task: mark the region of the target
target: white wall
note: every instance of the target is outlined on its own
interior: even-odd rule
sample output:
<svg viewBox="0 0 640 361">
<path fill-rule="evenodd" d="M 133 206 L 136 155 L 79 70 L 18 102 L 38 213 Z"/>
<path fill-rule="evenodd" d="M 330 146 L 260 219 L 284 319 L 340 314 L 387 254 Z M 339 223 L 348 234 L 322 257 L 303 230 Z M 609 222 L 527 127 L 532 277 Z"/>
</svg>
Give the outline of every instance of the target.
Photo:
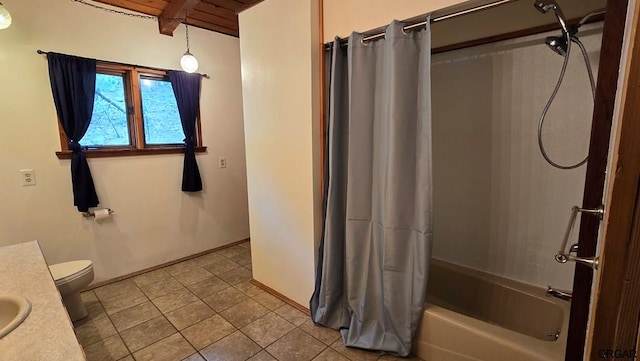
<svg viewBox="0 0 640 361">
<path fill-rule="evenodd" d="M 307 305 L 313 289 L 315 244 L 318 237 L 321 205 L 319 201 L 319 140 L 318 55 L 319 33 L 317 0 L 268 0 L 240 14 L 240 22 L 245 133 L 253 273 L 255 279 L 303 305 Z"/>
<path fill-rule="evenodd" d="M 581 205 L 586 166 L 570 171 L 556 170 L 544 161 L 538 149 L 536 134 L 539 116 L 554 86 L 564 59 L 544 46 L 544 38 L 552 33 L 531 36 L 434 55 L 432 68 L 435 223 L 434 256 L 440 258 L 541 286 L 552 285 L 570 290 L 573 279 L 573 264 L 557 264 L 554 258 L 562 240 L 572 205 Z M 550 156 L 560 164 L 573 164 L 583 159 L 587 152 L 593 106 L 589 81 L 578 49 L 575 45 L 565 80 L 545 123 L 544 139 Z M 601 24 L 595 24 L 581 36 L 589 52 L 592 66 L 597 70 L 601 37 Z M 573 239 L 577 240 L 577 226 Z"/>
<path fill-rule="evenodd" d="M 159 34 L 156 22 L 111 14 L 69 1 L 29 0 L 2 0 L 13 16 L 13 26 L 0 32 L 0 95 L 2 127 L 0 134 L 0 246 L 39 239 L 49 263 L 85 258 L 93 260 L 97 281 L 105 280 L 249 237 L 243 133 L 239 40 L 235 38 L 195 28 L 190 33 L 192 51 L 200 61 L 200 71 L 210 75 L 211 79 L 203 80 L 201 100 L 202 130 L 204 143 L 209 152 L 197 156 L 205 190 L 200 194 L 187 194 L 180 191 L 183 158 L 181 154 L 171 155 L 89 159 L 101 205 L 116 210 L 114 218 L 100 224 L 82 217 L 73 206 L 70 178 L 69 160 L 58 160 L 53 152 L 60 149 L 56 116 L 51 94 L 45 57 L 36 53 L 36 48 L 113 61 L 179 70 L 179 58 L 185 49 L 184 28 L 180 27 L 173 38 Z M 34 168 L 38 186 L 22 188 L 19 169 Z M 216 159 L 220 155 L 227 156 L 228 168 L 219 170 Z"/>
</svg>

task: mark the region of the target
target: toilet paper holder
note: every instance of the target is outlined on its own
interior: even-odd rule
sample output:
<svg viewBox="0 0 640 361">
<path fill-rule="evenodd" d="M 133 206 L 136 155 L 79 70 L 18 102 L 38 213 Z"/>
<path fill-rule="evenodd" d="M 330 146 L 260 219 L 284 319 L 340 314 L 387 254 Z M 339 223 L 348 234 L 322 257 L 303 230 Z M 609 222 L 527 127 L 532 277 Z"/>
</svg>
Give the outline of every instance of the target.
<svg viewBox="0 0 640 361">
<path fill-rule="evenodd" d="M 82 212 L 82 215 L 85 217 L 95 217 L 95 212 L 93 211 L 88 211 L 86 212 Z M 106 208 L 108 211 L 109 215 L 116 213 L 110 208 Z"/>
</svg>

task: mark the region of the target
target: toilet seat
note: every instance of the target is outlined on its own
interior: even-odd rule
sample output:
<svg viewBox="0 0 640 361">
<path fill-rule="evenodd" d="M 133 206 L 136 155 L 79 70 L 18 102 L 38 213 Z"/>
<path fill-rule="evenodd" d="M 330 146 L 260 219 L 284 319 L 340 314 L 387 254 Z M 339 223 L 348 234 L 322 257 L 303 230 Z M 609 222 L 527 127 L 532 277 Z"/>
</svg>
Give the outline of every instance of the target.
<svg viewBox="0 0 640 361">
<path fill-rule="evenodd" d="M 56 285 L 67 283 L 83 276 L 92 271 L 92 262 L 89 260 L 79 260 L 77 261 L 73 261 L 56 264 L 49 266 L 49 268 Z"/>
</svg>

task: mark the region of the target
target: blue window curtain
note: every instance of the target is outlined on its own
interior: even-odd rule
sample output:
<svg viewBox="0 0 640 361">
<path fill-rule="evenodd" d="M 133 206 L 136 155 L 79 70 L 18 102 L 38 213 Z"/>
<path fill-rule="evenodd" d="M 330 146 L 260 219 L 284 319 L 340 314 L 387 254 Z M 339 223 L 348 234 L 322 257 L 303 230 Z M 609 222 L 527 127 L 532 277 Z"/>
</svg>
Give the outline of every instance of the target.
<svg viewBox="0 0 640 361">
<path fill-rule="evenodd" d="M 182 191 L 189 192 L 197 192 L 202 190 L 202 183 L 198 166 L 196 161 L 194 145 L 195 139 L 196 122 L 198 113 L 199 105 L 201 82 L 202 74 L 170 70 L 167 71 L 176 99 L 185 138 L 185 153 L 183 170 Z"/>
<path fill-rule="evenodd" d="M 96 78 L 96 60 L 49 52 L 47 56 L 50 81 L 55 106 L 60 123 L 69 141 L 68 148 L 72 151 L 71 166 L 71 174 L 74 204 L 80 212 L 87 212 L 89 207 L 96 207 L 99 203 L 90 169 L 81 145 L 80 141 L 85 134 L 89 126 L 93 112 Z"/>
</svg>

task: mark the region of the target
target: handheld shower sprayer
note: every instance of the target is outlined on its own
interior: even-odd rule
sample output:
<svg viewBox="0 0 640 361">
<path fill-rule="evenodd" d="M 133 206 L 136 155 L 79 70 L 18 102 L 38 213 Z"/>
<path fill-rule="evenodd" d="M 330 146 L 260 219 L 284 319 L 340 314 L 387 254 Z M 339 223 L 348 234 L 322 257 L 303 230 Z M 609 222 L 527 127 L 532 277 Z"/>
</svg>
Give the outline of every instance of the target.
<svg viewBox="0 0 640 361">
<path fill-rule="evenodd" d="M 545 2 L 543 1 L 537 1 L 534 3 L 534 7 L 539 11 L 544 14 L 545 14 L 555 6 L 554 4 L 549 4 L 551 3 L 545 4 Z"/>
<path fill-rule="evenodd" d="M 555 0 L 538 0 L 534 3 L 534 7 L 543 14 L 547 14 L 549 11 L 553 11 L 565 35 L 569 38 L 570 34 L 569 28 L 566 22 L 566 18 L 564 14 L 559 6 Z"/>
<path fill-rule="evenodd" d="M 557 94 L 561 85 L 568 65 L 572 42 L 575 42 L 579 47 L 583 56 L 591 85 L 592 94 L 595 100 L 595 83 L 587 52 L 583 44 L 577 36 L 578 28 L 584 24 L 591 17 L 605 13 L 602 9 L 593 11 L 585 16 L 579 23 L 571 26 L 567 25 L 566 18 L 559 5 L 555 0 L 535 0 L 534 7 L 543 14 L 553 11 L 562 30 L 562 36 L 550 36 L 545 39 L 545 44 L 556 53 L 564 57 L 563 65 L 556 85 L 541 114 L 538 126 L 538 145 L 544 159 L 551 165 L 559 169 L 574 169 L 581 166 L 587 162 L 587 157 L 578 163 L 570 165 L 562 165 L 555 162 L 548 156 L 543 142 L 542 133 L 544 123 L 547 113 Z"/>
</svg>

